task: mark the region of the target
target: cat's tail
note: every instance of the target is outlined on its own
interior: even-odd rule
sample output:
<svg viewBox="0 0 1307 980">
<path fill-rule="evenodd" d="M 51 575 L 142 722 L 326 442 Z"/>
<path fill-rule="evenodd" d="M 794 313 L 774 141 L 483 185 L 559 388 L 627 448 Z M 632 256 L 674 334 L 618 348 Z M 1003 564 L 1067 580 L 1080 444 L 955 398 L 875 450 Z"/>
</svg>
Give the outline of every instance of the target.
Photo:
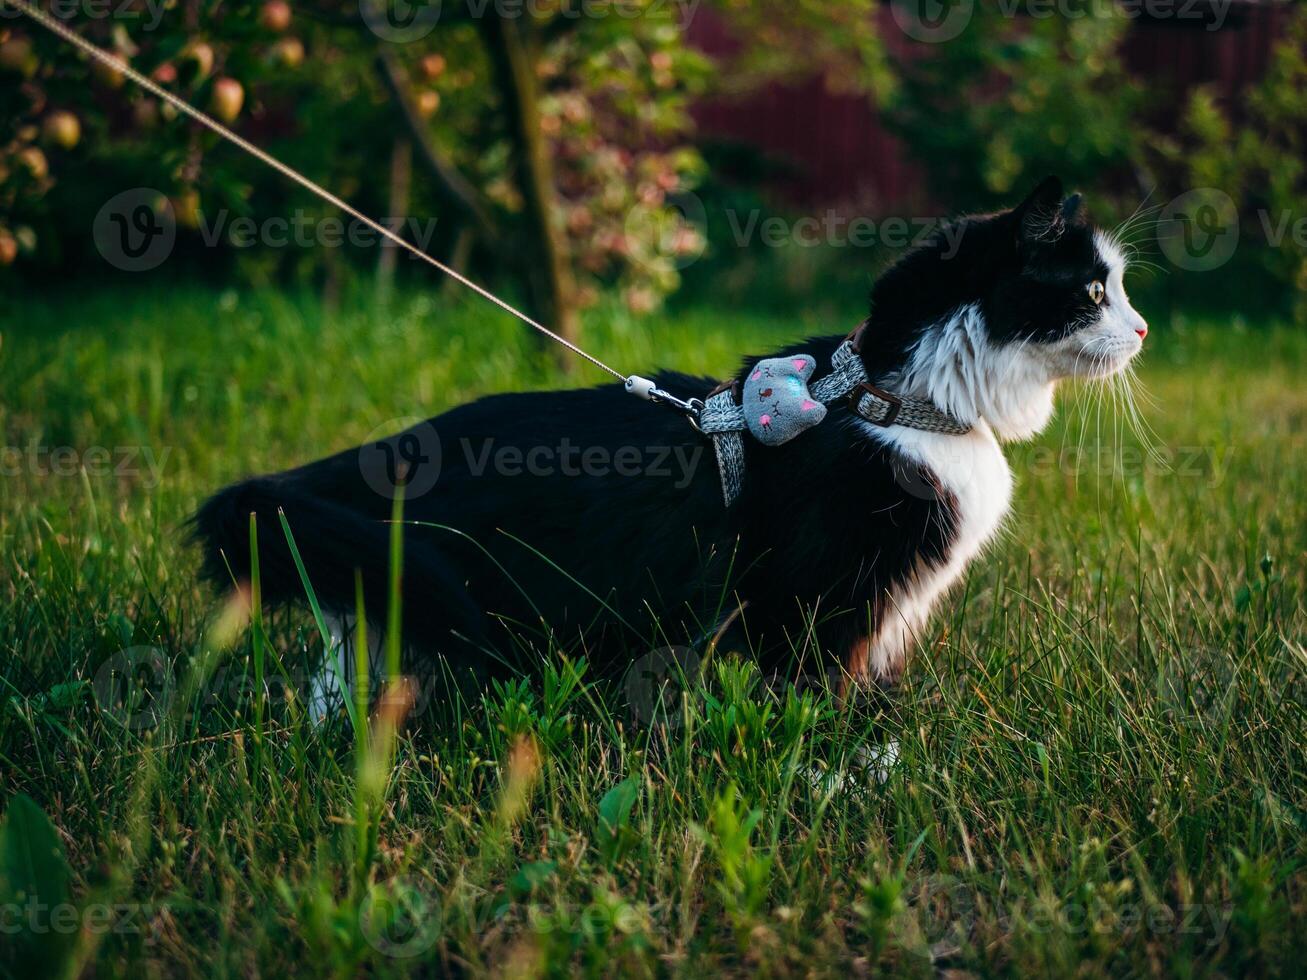
<svg viewBox="0 0 1307 980">
<path fill-rule="evenodd" d="M 354 606 L 354 568 L 359 569 L 366 584 L 384 580 L 388 550 L 387 526 L 347 507 L 303 491 L 282 476 L 253 478 L 224 488 L 208 499 L 190 519 L 191 538 L 202 549 L 202 576 L 219 589 L 248 584 L 251 574 L 251 520 L 256 524 L 258 559 L 263 596 L 273 604 L 305 599 L 306 595 L 281 518 L 283 514 L 318 601 L 325 607 L 348 610 Z"/>
<path fill-rule="evenodd" d="M 191 538 L 202 549 L 202 576 L 221 590 L 248 584 L 251 573 L 250 528 L 252 514 L 257 527 L 257 549 L 262 597 L 270 605 L 307 601 L 307 593 L 289 543 L 293 540 L 314 595 L 322 608 L 350 614 L 356 607 L 356 572 L 361 578 L 369 620 L 382 622 L 389 585 L 391 522 L 317 494 L 292 472 L 250 479 L 225 488 L 208 499 L 190 519 Z M 405 643 L 446 645 L 432 634 L 476 637 L 483 631 L 483 618 L 470 601 L 451 565 L 419 528 L 404 527 L 403 604 Z M 283 514 L 290 536 L 281 524 Z"/>
</svg>

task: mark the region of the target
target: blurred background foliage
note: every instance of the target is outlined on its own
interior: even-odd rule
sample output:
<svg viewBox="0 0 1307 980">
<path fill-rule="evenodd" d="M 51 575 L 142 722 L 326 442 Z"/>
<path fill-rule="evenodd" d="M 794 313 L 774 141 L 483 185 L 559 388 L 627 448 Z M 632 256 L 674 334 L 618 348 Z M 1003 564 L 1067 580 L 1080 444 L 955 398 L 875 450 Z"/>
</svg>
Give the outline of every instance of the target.
<svg viewBox="0 0 1307 980">
<path fill-rule="evenodd" d="M 75 28 L 371 214 L 404 220 L 434 255 L 513 295 L 565 333 L 576 334 L 579 312 L 611 293 L 636 315 L 652 311 L 673 293 L 770 304 L 778 291 L 863 292 L 881 256 L 742 243 L 728 233 L 724 214 L 795 214 L 795 205 L 769 192 L 769 176 L 787 164 L 762 150 L 716 143 L 695 129 L 698 100 L 737 97 L 815 74 L 827 90 L 867 100 L 898 139 L 922 186 L 911 214 L 937 215 L 1002 206 L 1050 171 L 1087 193 L 1100 224 L 1148 214 L 1187 188 L 1214 186 L 1232 195 L 1256 248 L 1242 248 L 1227 273 L 1259 277 L 1258 302 L 1307 322 L 1307 253 L 1291 232 L 1267 239 L 1265 215 L 1302 221 L 1307 120 L 1307 12 L 1292 10 L 1267 72 L 1236 107 L 1201 85 L 1176 94 L 1130 74 L 1120 54 L 1124 36 L 1138 24 L 1121 6 L 1090 0 L 1061 0 L 1051 16 L 1026 16 L 1013 0 L 974 0 L 967 28 L 941 44 L 888 35 L 927 0 L 894 0 L 894 20 L 873 0 L 705 0 L 698 4 L 630 0 L 611 6 L 565 1 L 443 3 L 407 37 L 394 9 L 336 0 L 289 4 L 284 0 L 117 0 L 94 17 L 76 6 Z M 332 295 L 346 281 L 374 277 L 384 293 L 401 269 L 393 249 L 314 248 L 312 236 L 290 248 L 252 247 L 232 234 L 235 217 L 295 216 L 310 224 L 331 215 L 323 205 L 107 70 L 92 66 L 8 9 L 0 25 L 0 267 L 0 276 L 30 279 L 107 274 L 88 231 L 103 202 L 126 188 L 152 187 L 180 230 L 170 269 L 264 284 L 314 284 Z M 1222 276 L 1187 276 L 1169 268 L 1152 287 L 1169 299 L 1230 297 Z M 1165 267 L 1143 222 L 1134 227 L 1142 264 Z M 692 17 L 707 17 L 725 42 L 705 47 L 688 28 Z M 904 202 L 855 202 L 876 217 L 903 212 Z"/>
</svg>

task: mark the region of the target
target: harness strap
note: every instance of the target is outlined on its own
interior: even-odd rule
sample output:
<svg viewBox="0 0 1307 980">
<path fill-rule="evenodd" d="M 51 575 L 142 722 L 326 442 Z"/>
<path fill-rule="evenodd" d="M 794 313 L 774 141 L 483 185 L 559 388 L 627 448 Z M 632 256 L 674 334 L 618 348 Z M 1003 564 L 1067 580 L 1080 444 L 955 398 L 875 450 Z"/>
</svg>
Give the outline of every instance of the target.
<svg viewBox="0 0 1307 980">
<path fill-rule="evenodd" d="M 884 427 L 898 425 L 938 433 L 960 435 L 971 431 L 972 425 L 956 418 L 925 399 L 897 396 L 872 384 L 868 378 L 859 351 L 865 323 L 857 328 L 832 354 L 830 373 L 809 387 L 811 397 L 825 405 L 846 401 L 849 409 L 868 422 Z M 728 508 L 737 499 L 743 487 L 745 455 L 742 433 L 748 429 L 738 382 L 727 382 L 719 386 L 705 398 L 698 420 L 698 428 L 712 439 L 717 459 L 724 500 Z"/>
</svg>

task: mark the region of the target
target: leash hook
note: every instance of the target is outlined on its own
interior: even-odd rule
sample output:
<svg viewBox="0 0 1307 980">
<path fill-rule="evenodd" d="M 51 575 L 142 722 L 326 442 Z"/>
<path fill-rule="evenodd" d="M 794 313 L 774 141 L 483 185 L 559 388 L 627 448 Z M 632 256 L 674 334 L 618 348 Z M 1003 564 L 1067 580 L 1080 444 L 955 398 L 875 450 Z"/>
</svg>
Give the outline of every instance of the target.
<svg viewBox="0 0 1307 980">
<path fill-rule="evenodd" d="M 624 386 L 626 391 L 644 400 L 657 404 L 666 404 L 684 413 L 697 431 L 699 427 L 698 419 L 704 407 L 704 401 L 698 398 L 682 399 L 658 387 L 654 381 L 637 375 L 631 375 L 625 379 Z"/>
</svg>

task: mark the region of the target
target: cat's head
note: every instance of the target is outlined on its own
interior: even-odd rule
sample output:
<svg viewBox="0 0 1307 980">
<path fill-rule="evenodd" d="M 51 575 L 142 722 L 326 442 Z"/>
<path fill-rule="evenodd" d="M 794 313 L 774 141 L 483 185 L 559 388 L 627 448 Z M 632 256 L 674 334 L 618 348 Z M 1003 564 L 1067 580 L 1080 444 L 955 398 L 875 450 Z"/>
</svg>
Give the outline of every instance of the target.
<svg viewBox="0 0 1307 980">
<path fill-rule="evenodd" d="M 1001 436 L 1018 439 L 1039 430 L 1051 415 L 1053 386 L 1068 377 L 1103 378 L 1122 370 L 1140 350 L 1148 326 L 1131 305 L 1124 288 L 1125 256 L 1109 235 L 1088 224 L 1079 194 L 1065 197 L 1060 180 L 1050 176 L 1015 208 L 994 214 L 966 217 L 939 228 L 925 244 L 905 255 L 879 278 L 874 288 L 868 337 L 862 351 L 869 375 L 895 384 L 903 393 L 928 397 L 960 418 L 986 418 Z"/>
<path fill-rule="evenodd" d="M 1149 327 L 1132 306 L 1124 289 L 1125 255 L 1111 237 L 1085 221 L 1080 194 L 1064 197 L 1060 179 L 1045 178 L 1024 202 L 998 219 L 1010 239 L 1009 261 L 999 263 L 981 305 L 990 339 L 997 344 L 1023 344 L 1031 356 L 1043 360 L 1054 377 L 1103 377 L 1121 370 L 1140 350 Z"/>
</svg>

